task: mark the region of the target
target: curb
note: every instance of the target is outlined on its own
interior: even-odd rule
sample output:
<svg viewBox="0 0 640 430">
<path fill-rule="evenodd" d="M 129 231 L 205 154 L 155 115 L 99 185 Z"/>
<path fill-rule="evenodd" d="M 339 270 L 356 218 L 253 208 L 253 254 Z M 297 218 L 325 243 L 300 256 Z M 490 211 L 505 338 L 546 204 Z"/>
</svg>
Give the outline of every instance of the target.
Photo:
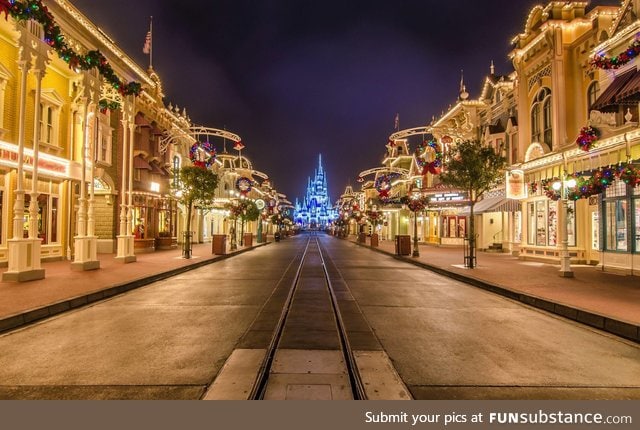
<svg viewBox="0 0 640 430">
<path fill-rule="evenodd" d="M 473 277 L 450 271 L 439 266 L 432 265 L 401 256 L 364 244 L 352 242 L 357 245 L 399 260 L 431 271 L 450 278 L 502 296 L 574 321 L 635 342 L 640 344 L 640 325 L 627 322 L 572 306 L 555 302 L 532 295 L 512 290 L 506 287 Z"/>
<path fill-rule="evenodd" d="M 22 312 L 0 319 L 0 334 L 35 323 L 59 314 L 86 306 L 127 292 L 176 275 L 186 272 L 220 261 L 239 255 L 270 243 L 271 242 L 266 242 L 231 253 L 221 255 L 198 261 L 194 263 L 152 275 L 113 285 L 104 289 L 90 293 L 73 297 L 41 307 Z"/>
</svg>

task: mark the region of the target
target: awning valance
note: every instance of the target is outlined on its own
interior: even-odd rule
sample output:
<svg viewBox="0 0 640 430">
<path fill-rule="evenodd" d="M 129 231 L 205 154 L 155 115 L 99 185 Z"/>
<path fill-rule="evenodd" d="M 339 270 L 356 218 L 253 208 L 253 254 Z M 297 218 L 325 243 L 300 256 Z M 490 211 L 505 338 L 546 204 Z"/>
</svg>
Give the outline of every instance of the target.
<svg viewBox="0 0 640 430">
<path fill-rule="evenodd" d="M 616 96 L 616 100 L 617 104 L 624 105 L 633 104 L 637 104 L 640 99 L 640 71 L 636 71 L 633 75 L 620 90 Z"/>
<path fill-rule="evenodd" d="M 617 110 L 618 103 L 616 99 L 621 91 L 632 79 L 637 73 L 635 69 L 634 69 L 615 77 L 613 81 L 599 96 L 591 107 L 592 110 L 604 111 L 611 110 Z"/>
</svg>

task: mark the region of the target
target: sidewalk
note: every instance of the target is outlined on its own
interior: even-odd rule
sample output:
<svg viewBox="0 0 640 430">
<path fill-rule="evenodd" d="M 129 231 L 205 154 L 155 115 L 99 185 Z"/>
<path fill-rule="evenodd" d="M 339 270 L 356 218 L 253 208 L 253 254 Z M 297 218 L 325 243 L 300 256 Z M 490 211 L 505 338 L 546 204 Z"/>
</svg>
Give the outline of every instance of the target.
<svg viewBox="0 0 640 430">
<path fill-rule="evenodd" d="M 89 271 L 72 271 L 68 260 L 44 263 L 41 265 L 45 270 L 45 279 L 22 283 L 0 282 L 0 333 L 25 325 L 38 320 L 146 285 L 150 283 L 248 251 L 265 243 L 245 248 L 239 246 L 237 251 L 223 255 L 212 255 L 212 243 L 193 244 L 191 259 L 183 259 L 181 248 L 136 255 L 137 262 L 126 264 L 115 261 L 115 254 L 99 254 L 100 269 Z M 1 268 L 0 274 L 8 269 Z"/>
<path fill-rule="evenodd" d="M 380 241 L 380 247 L 371 249 L 391 255 L 400 260 L 414 264 L 527 304 L 640 343 L 640 277 L 619 275 L 602 271 L 593 266 L 581 265 L 572 265 L 575 278 L 563 278 L 559 276 L 559 265 L 521 260 L 508 254 L 479 252 L 477 256 L 477 267 L 472 269 L 464 268 L 462 248 L 453 248 L 419 244 L 420 257 L 402 256 L 395 256 L 395 241 Z M 367 237 L 367 245 L 358 244 L 370 248 Z M 357 243 L 355 237 L 348 239 Z"/>
</svg>

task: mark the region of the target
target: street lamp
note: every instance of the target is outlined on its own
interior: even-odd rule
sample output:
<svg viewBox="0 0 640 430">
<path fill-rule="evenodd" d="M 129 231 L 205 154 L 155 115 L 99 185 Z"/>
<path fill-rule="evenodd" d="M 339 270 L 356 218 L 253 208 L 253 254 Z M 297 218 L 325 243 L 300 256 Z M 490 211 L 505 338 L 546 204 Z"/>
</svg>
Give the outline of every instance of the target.
<svg viewBox="0 0 640 430">
<path fill-rule="evenodd" d="M 571 267 L 570 256 L 568 248 L 568 228 L 569 224 L 567 192 L 569 188 L 573 189 L 576 185 L 576 180 L 572 178 L 570 179 L 561 181 L 557 181 L 552 184 L 552 188 L 556 191 L 560 191 L 561 201 L 561 212 L 563 219 L 561 225 L 562 229 L 561 234 L 560 263 L 560 276 L 563 277 L 570 278 L 575 277 Z"/>
<path fill-rule="evenodd" d="M 418 246 L 417 223 L 417 215 L 419 210 L 421 210 L 420 193 L 415 191 L 411 193 L 411 200 L 409 203 L 409 207 L 412 211 L 414 215 L 413 243 L 412 257 L 419 257 L 420 255 Z"/>
</svg>

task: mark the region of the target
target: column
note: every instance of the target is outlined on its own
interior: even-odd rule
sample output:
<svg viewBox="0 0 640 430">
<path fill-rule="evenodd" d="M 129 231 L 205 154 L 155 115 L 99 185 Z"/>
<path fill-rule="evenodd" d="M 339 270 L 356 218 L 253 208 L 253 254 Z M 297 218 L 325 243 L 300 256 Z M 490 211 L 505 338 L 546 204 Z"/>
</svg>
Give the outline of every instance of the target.
<svg viewBox="0 0 640 430">
<path fill-rule="evenodd" d="M 131 220 L 127 221 L 131 215 L 128 209 L 127 193 L 129 172 L 129 165 L 132 161 L 129 151 L 129 139 L 130 135 L 129 126 L 129 115 L 127 114 L 125 106 L 123 101 L 121 125 L 122 135 L 122 160 L 120 200 L 119 234 L 117 237 L 117 253 L 116 260 L 123 263 L 129 263 L 137 261 L 134 252 L 134 238 L 131 233 Z"/>
<path fill-rule="evenodd" d="M 95 118 L 95 106 L 87 97 L 83 98 L 82 132 L 82 166 L 80 190 L 79 207 L 77 217 L 77 235 L 74 239 L 74 260 L 71 264 L 72 270 L 81 271 L 100 269 L 100 263 L 97 257 L 97 239 L 93 234 L 91 224 L 88 220 L 92 217 L 91 208 L 87 211 L 87 170 L 90 160 L 90 178 L 92 181 L 94 165 L 91 149 L 92 146 L 90 142 L 92 138 L 90 131 L 90 122 Z"/>
<path fill-rule="evenodd" d="M 27 86 L 27 75 L 31 64 L 22 57 L 18 62 L 20 74 L 19 117 L 17 175 L 17 183 L 15 193 L 13 228 L 13 238 L 8 240 L 8 269 L 2 276 L 2 281 L 13 281 L 22 282 L 41 279 L 45 278 L 45 271 L 41 268 L 40 255 L 40 240 L 37 236 L 37 200 L 33 197 L 37 195 L 37 157 L 35 152 L 33 157 L 34 175 L 34 186 L 32 194 L 32 204 L 36 203 L 34 219 L 33 205 L 30 213 L 29 238 L 23 238 L 24 208 L 24 160 Z M 38 120 L 33 124 L 37 134 L 39 127 L 39 108 L 41 91 L 40 87 L 42 72 L 36 73 L 37 89 L 35 94 L 36 104 L 35 115 Z M 36 134 L 37 138 L 34 143 L 34 150 L 36 152 L 40 136 Z"/>
</svg>

